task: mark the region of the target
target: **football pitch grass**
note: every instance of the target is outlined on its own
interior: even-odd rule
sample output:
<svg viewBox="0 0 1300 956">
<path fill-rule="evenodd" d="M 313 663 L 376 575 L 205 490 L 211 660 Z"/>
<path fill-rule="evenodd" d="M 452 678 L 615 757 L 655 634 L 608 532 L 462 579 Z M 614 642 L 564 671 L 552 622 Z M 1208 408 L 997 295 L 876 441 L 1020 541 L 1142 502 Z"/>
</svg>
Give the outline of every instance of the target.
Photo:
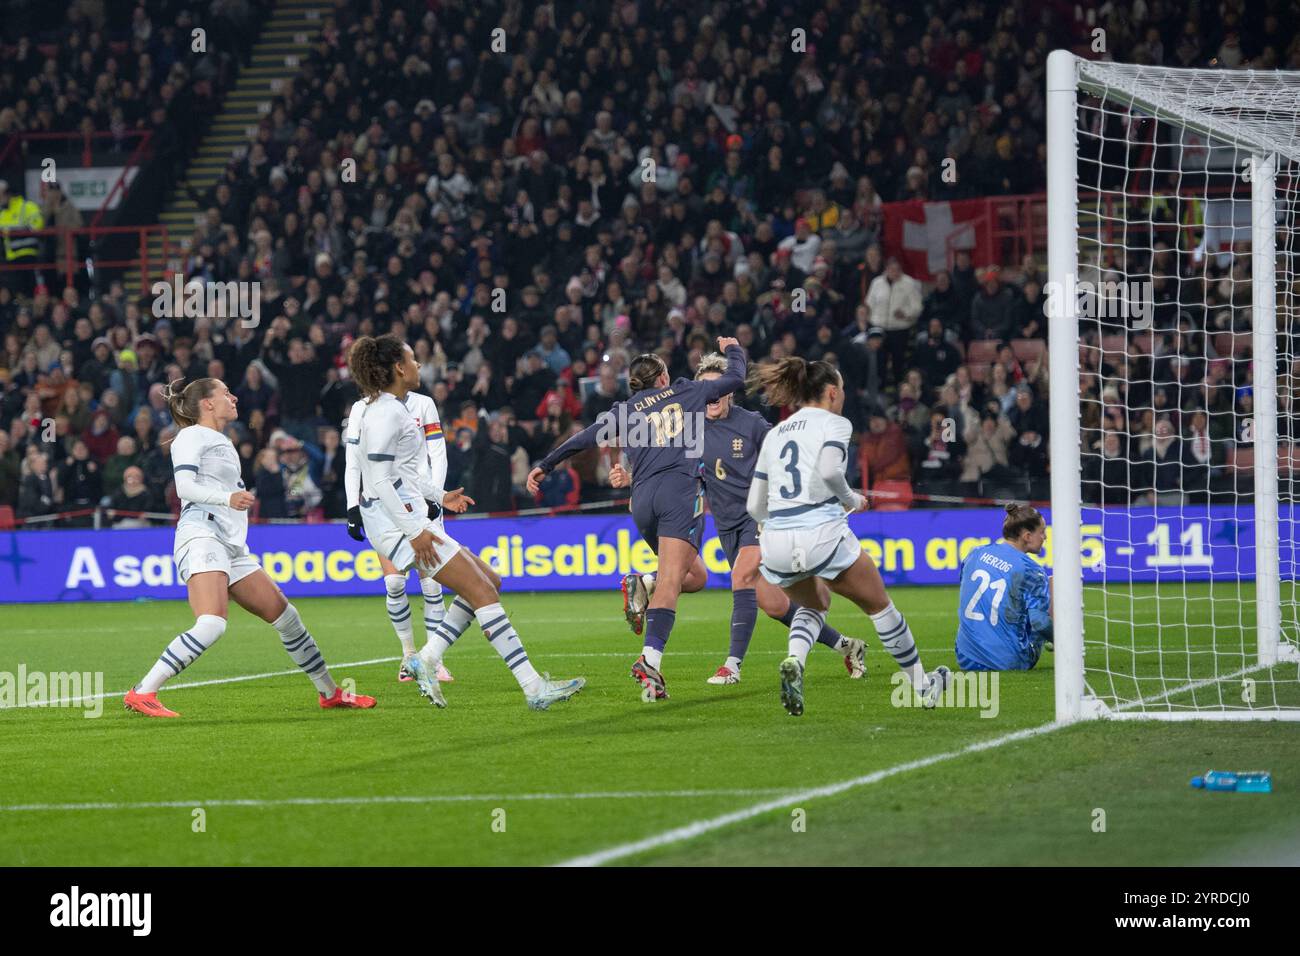
<svg viewBox="0 0 1300 956">
<path fill-rule="evenodd" d="M 505 602 L 537 668 L 558 677 L 584 675 L 589 683 L 581 695 L 544 713 L 529 712 L 508 671 L 474 626 L 449 654 L 448 709 L 437 710 L 395 677 L 398 648 L 381 597 L 295 600 L 336 674 L 380 701 L 372 711 L 321 711 L 309 681 L 293 669 L 273 630 L 233 606 L 226 636 L 179 678 L 159 696 L 182 720 L 151 720 L 122 710 L 120 696 L 192 617 L 183 602 L 0 606 L 0 672 L 103 672 L 103 716 L 87 720 L 83 706 L 5 709 L 0 723 L 0 865 L 529 865 L 561 863 L 767 865 L 1157 865 L 1300 862 L 1300 725 L 1272 722 L 1216 723 L 1117 722 L 1053 727 L 1052 655 L 1033 672 L 1000 675 L 996 707 L 896 707 L 895 668 L 863 616 L 837 599 L 831 623 L 868 641 L 869 678 L 851 682 L 838 656 L 818 645 L 808 660 L 805 717 L 789 718 L 779 704 L 776 667 L 785 652 L 785 629 L 762 617 L 737 687 L 704 683 L 726 656 L 730 595 L 716 590 L 683 598 L 663 668 L 672 699 L 647 705 L 627 672 L 641 645 L 622 621 L 619 594 L 507 594 Z M 911 623 L 928 670 L 953 660 L 956 589 L 896 588 L 890 592 Z M 1275 793 L 1239 795 L 1193 791 L 1188 778 L 1211 768 L 1272 770 Z M 1168 638 L 1169 610 L 1158 627 L 1139 627 L 1139 640 Z"/>
</svg>

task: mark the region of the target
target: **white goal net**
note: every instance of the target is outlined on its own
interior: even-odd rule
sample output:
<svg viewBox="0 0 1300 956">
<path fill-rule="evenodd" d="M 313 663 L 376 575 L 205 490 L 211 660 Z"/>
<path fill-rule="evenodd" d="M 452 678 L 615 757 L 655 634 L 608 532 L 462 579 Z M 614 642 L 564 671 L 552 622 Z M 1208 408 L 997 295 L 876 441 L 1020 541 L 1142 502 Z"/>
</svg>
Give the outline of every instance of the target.
<svg viewBox="0 0 1300 956">
<path fill-rule="evenodd" d="M 1089 62 L 1058 51 L 1048 62 L 1049 333 L 1052 392 L 1052 510 L 1058 719 L 1093 716 L 1177 719 L 1300 719 L 1300 596 L 1297 592 L 1296 512 L 1300 438 L 1294 412 L 1300 405 L 1300 262 L 1300 73 L 1176 69 Z"/>
</svg>

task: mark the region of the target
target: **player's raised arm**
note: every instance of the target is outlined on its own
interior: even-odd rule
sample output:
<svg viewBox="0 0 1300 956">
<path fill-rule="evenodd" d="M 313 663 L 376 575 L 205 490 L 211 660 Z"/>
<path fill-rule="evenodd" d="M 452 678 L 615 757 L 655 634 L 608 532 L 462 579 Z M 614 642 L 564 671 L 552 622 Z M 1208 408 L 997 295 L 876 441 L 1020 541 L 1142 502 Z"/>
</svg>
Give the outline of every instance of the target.
<svg viewBox="0 0 1300 956">
<path fill-rule="evenodd" d="M 748 367 L 748 359 L 746 351 L 734 338 L 720 337 L 717 342 L 727 359 L 727 371 L 718 378 L 700 381 L 700 384 L 707 396 L 707 401 L 712 402 L 725 395 L 731 394 L 744 386 Z"/>
</svg>

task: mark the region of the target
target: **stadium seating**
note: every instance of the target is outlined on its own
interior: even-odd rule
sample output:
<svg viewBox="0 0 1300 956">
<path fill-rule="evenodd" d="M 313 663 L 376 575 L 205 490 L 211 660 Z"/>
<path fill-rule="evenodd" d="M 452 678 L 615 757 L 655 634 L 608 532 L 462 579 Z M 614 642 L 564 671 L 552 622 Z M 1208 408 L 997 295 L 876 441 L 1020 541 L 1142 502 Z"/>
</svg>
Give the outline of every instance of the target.
<svg viewBox="0 0 1300 956">
<path fill-rule="evenodd" d="M 1046 358 L 1046 342 L 1041 339 L 1015 339 L 1010 342 L 1015 357 L 1020 363 L 1025 364 Z"/>
<path fill-rule="evenodd" d="M 970 365 L 988 365 L 997 359 L 998 352 L 1003 343 L 998 340 L 972 340 L 967 347 L 966 362 Z"/>
</svg>

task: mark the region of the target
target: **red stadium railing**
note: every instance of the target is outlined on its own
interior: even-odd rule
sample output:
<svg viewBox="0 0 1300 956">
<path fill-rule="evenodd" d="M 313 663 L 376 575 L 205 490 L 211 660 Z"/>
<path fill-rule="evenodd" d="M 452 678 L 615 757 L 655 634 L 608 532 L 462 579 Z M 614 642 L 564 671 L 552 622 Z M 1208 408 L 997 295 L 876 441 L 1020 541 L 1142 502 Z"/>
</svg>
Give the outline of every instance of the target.
<svg viewBox="0 0 1300 956">
<path fill-rule="evenodd" d="M 84 237 L 90 239 L 108 236 L 136 236 L 136 242 L 132 244 L 138 253 L 135 257 L 113 259 L 91 258 L 91 265 L 97 269 L 139 269 L 141 278 L 141 290 L 148 289 L 153 279 L 169 280 L 171 271 L 166 267 L 172 252 L 168 226 L 161 225 L 92 226 L 73 229 L 13 230 L 8 233 L 12 237 L 34 236 L 55 238 L 55 251 L 52 259 L 47 253 L 37 258 L 10 263 L 0 262 L 0 272 L 50 271 L 64 274 L 65 288 L 73 288 L 76 275 L 86 272 L 85 261 L 79 252 L 77 240 Z M 149 241 L 152 236 L 161 236 L 161 255 L 155 260 L 150 256 Z"/>
</svg>

